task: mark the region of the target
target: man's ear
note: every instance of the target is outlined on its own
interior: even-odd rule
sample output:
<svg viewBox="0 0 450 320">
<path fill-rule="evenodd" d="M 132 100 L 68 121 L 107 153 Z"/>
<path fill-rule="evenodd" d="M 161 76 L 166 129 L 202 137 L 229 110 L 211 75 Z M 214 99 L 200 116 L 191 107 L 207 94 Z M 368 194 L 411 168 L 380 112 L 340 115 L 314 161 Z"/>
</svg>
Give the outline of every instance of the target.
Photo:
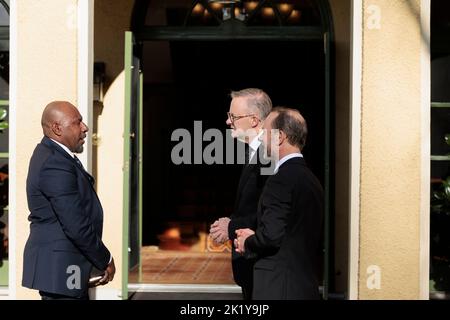
<svg viewBox="0 0 450 320">
<path fill-rule="evenodd" d="M 56 136 L 60 136 L 61 134 L 61 130 L 62 132 L 60 124 L 58 122 L 54 122 L 51 126 L 52 131 Z"/>
<path fill-rule="evenodd" d="M 283 143 L 287 138 L 286 134 L 283 132 L 285 131 L 279 130 L 279 145 L 282 145 Z"/>
</svg>

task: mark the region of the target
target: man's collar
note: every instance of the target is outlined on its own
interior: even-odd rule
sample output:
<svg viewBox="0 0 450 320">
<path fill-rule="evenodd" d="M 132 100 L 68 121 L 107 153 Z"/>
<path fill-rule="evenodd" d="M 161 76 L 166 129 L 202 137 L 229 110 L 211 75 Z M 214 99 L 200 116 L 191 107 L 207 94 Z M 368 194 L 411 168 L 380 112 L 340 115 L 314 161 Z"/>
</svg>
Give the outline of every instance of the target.
<svg viewBox="0 0 450 320">
<path fill-rule="evenodd" d="M 261 130 L 252 140 L 249 144 L 249 146 L 251 150 L 256 151 L 258 149 L 262 142 L 261 143 L 260 137 L 262 136 L 263 132 L 263 130 Z"/>
<path fill-rule="evenodd" d="M 275 167 L 274 173 L 277 173 L 280 167 L 287 161 L 293 158 L 303 158 L 303 155 L 300 153 L 292 153 L 285 156 L 277 162 L 276 166 Z"/>
<path fill-rule="evenodd" d="M 66 146 L 55 140 L 51 138 L 48 139 L 50 139 L 58 145 L 65 151 L 73 158 L 76 156 L 66 147 Z"/>
</svg>

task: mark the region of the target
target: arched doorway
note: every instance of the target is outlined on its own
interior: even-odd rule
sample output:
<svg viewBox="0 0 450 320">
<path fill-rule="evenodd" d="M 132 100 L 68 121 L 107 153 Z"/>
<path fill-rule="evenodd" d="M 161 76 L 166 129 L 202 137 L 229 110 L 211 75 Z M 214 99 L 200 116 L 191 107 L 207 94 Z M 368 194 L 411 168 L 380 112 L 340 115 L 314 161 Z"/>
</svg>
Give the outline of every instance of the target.
<svg viewBox="0 0 450 320">
<path fill-rule="evenodd" d="M 330 247 L 332 213 L 333 149 L 331 133 L 334 116 L 330 107 L 332 94 L 331 89 L 332 22 L 328 1 L 136 1 L 132 25 L 136 40 L 134 50 L 140 61 L 144 75 L 143 92 L 143 152 L 144 158 L 142 234 L 143 248 L 141 252 L 142 264 L 141 282 L 148 283 L 175 284 L 183 283 L 232 284 L 228 247 L 211 247 L 207 235 L 208 226 L 217 218 L 231 214 L 240 167 L 228 165 L 174 165 L 169 157 L 172 146 L 171 133 L 179 127 L 194 132 L 194 121 L 201 120 L 203 132 L 210 128 L 216 128 L 224 132 L 230 91 L 250 87 L 261 87 L 270 95 L 275 105 L 285 105 L 298 108 L 308 121 L 310 132 L 309 143 L 304 153 L 307 161 L 324 186 L 326 194 L 326 209 L 323 282 L 324 298 L 328 294 L 333 256 Z M 130 282 L 137 278 L 131 274 Z"/>
</svg>

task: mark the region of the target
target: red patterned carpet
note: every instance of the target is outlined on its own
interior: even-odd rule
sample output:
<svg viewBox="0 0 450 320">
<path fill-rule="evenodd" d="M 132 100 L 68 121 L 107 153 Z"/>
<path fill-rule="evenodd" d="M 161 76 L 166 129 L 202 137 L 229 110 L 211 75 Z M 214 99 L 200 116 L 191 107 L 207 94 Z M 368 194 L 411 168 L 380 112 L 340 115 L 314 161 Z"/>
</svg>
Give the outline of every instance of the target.
<svg viewBox="0 0 450 320">
<path fill-rule="evenodd" d="M 143 247 L 141 252 L 142 262 L 142 276 L 141 283 L 158 284 L 234 284 L 231 267 L 231 257 L 230 252 L 200 252 L 184 251 L 158 250 L 154 247 Z M 130 275 L 130 281 L 138 283 L 137 274 Z"/>
</svg>

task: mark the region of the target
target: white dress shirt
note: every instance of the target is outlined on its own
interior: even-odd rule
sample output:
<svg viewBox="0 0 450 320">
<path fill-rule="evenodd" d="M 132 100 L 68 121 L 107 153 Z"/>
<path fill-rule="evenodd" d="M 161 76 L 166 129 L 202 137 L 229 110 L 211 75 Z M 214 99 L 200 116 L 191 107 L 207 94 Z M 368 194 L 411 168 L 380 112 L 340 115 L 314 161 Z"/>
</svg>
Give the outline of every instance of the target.
<svg viewBox="0 0 450 320">
<path fill-rule="evenodd" d="M 75 157 L 74 153 L 71 152 L 68 147 L 67 147 L 61 143 L 55 140 L 50 138 L 51 140 L 60 146 L 64 150 L 73 158 Z"/>
<path fill-rule="evenodd" d="M 277 173 L 279 168 L 283 164 L 287 161 L 293 158 L 303 158 L 303 155 L 300 153 L 292 153 L 285 156 L 277 162 L 277 163 L 275 167 L 274 173 Z"/>
<path fill-rule="evenodd" d="M 260 139 L 264 131 L 262 129 L 258 134 L 249 144 L 249 162 L 250 164 L 253 157 L 257 151 L 260 146 L 262 142 Z"/>
</svg>

